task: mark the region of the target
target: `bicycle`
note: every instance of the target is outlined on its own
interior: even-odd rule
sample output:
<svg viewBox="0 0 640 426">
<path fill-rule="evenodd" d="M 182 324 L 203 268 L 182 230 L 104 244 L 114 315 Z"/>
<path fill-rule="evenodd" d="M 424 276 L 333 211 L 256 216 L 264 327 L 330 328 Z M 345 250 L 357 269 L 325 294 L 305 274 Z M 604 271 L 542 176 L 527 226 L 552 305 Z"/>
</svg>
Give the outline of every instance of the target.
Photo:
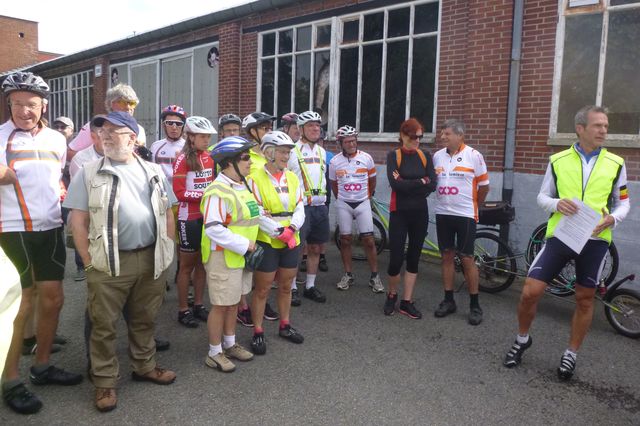
<svg viewBox="0 0 640 426">
<path fill-rule="evenodd" d="M 474 257 L 479 270 L 480 280 L 479 287 L 482 292 L 495 293 L 501 291 L 509 287 L 518 275 L 516 257 L 510 247 L 496 235 L 496 228 L 481 227 L 476 234 Z M 374 237 L 377 253 L 379 254 L 386 248 L 388 240 L 389 218 L 389 205 L 372 196 L 371 201 L 371 208 L 373 213 Z M 352 228 L 352 259 L 357 260 L 366 260 L 366 255 L 364 249 L 359 242 L 359 234 L 356 224 Z M 438 246 L 427 236 L 423 242 L 422 253 L 433 258 L 442 258 Z M 334 234 L 334 240 L 340 250 L 340 235 L 339 228 L 337 225 Z M 462 262 L 456 255 L 455 263 L 457 272 L 462 272 Z"/>
</svg>

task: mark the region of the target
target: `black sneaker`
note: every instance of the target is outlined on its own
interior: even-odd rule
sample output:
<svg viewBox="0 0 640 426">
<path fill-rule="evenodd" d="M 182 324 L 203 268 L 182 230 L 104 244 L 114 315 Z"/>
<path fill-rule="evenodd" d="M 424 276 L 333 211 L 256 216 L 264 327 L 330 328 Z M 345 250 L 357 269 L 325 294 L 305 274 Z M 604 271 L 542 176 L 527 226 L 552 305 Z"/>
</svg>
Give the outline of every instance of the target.
<svg viewBox="0 0 640 426">
<path fill-rule="evenodd" d="M 296 344 L 300 344 L 304 342 L 304 338 L 299 332 L 289 325 L 287 325 L 283 328 L 279 328 L 279 336 L 284 338 Z"/>
<path fill-rule="evenodd" d="M 470 308 L 470 312 L 468 318 L 468 323 L 471 325 L 478 325 L 482 322 L 483 318 L 483 313 L 482 309 L 478 306 L 475 306 Z"/>
<path fill-rule="evenodd" d="M 270 304 L 267 302 L 265 306 L 264 314 L 264 318 L 265 320 L 274 321 L 278 320 L 280 318 L 278 312 L 277 312 L 271 308 Z"/>
<path fill-rule="evenodd" d="M 252 322 L 251 312 L 249 308 L 247 308 L 237 312 L 237 321 L 241 324 L 246 327 L 254 327 L 253 320 Z"/>
<path fill-rule="evenodd" d="M 189 328 L 197 328 L 198 324 L 194 317 L 194 316 L 190 309 L 178 313 L 178 322 L 183 325 Z"/>
<path fill-rule="evenodd" d="M 155 336 L 154 341 L 156 345 L 156 351 L 165 351 L 169 349 L 170 347 L 170 343 L 168 340 L 164 340 L 156 337 Z"/>
<path fill-rule="evenodd" d="M 569 380 L 573 375 L 575 369 L 576 363 L 576 359 L 572 356 L 565 353 L 561 358 L 560 365 L 557 370 L 558 378 L 563 381 Z"/>
<path fill-rule="evenodd" d="M 64 345 L 68 343 L 68 339 L 64 336 L 56 334 L 54 337 L 54 339 L 53 343 L 57 344 Z"/>
<path fill-rule="evenodd" d="M 434 313 L 435 317 L 444 317 L 452 313 L 456 312 L 457 308 L 455 301 L 449 301 L 445 299 L 440 303 L 438 307 Z"/>
<path fill-rule="evenodd" d="M 37 343 L 32 343 L 34 344 L 23 344 L 22 351 L 22 355 L 35 355 L 37 348 Z M 50 352 L 51 354 L 59 352 L 62 348 L 62 346 L 58 344 L 54 343 L 51 346 Z"/>
<path fill-rule="evenodd" d="M 422 319 L 422 313 L 416 309 L 414 304 L 412 301 L 404 300 L 400 300 L 399 311 L 400 313 L 409 317 L 413 319 Z"/>
<path fill-rule="evenodd" d="M 264 333 L 257 333 L 259 334 L 254 334 L 252 338 L 251 347 L 252 352 L 256 355 L 264 355 L 266 352 L 266 342 L 264 337 Z"/>
<path fill-rule="evenodd" d="M 506 355 L 504 360 L 503 365 L 508 368 L 512 368 L 517 366 L 521 363 L 521 359 L 524 352 L 527 349 L 532 345 L 532 339 L 529 335 L 528 341 L 522 345 L 516 340 Z"/>
<path fill-rule="evenodd" d="M 27 389 L 24 383 L 20 383 L 15 386 L 7 390 L 3 390 L 3 398 L 6 404 L 14 411 L 21 414 L 32 414 L 37 412 L 41 409 L 43 405 L 39 398 Z"/>
<path fill-rule="evenodd" d="M 327 262 L 325 257 L 323 256 L 321 256 L 319 260 L 318 269 L 323 272 L 327 272 L 329 270 Z"/>
<path fill-rule="evenodd" d="M 197 319 L 203 322 L 207 322 L 209 314 L 209 312 L 205 307 L 204 305 L 194 305 L 193 310 L 193 316 Z"/>
<path fill-rule="evenodd" d="M 30 380 L 33 385 L 41 385 L 54 384 L 66 386 L 72 385 L 76 385 L 82 382 L 83 375 L 69 372 L 51 365 L 46 370 L 39 374 L 34 373 L 33 366 L 30 370 Z"/>
<path fill-rule="evenodd" d="M 301 305 L 301 300 L 297 289 L 292 289 L 291 294 L 291 306 L 292 306 L 296 307 Z"/>
<path fill-rule="evenodd" d="M 304 290 L 303 295 L 306 298 L 308 298 L 316 302 L 321 303 L 325 303 L 326 301 L 326 296 L 315 286 L 312 287 Z"/>
<path fill-rule="evenodd" d="M 386 298 L 383 310 L 385 315 L 389 316 L 394 314 L 398 296 L 395 294 L 387 293 L 387 298 Z"/>
</svg>

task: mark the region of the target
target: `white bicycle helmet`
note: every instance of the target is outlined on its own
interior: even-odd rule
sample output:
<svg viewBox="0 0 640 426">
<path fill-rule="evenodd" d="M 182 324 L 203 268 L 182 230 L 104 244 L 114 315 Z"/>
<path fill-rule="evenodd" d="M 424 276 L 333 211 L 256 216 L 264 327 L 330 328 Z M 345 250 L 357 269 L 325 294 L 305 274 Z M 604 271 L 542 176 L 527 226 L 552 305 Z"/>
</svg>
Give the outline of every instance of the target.
<svg viewBox="0 0 640 426">
<path fill-rule="evenodd" d="M 288 147 L 292 148 L 296 146 L 295 145 L 291 138 L 285 133 L 281 131 L 270 131 L 263 136 L 261 146 L 262 151 L 268 146 L 283 147 Z"/>
<path fill-rule="evenodd" d="M 242 124 L 242 128 L 247 132 L 252 128 L 266 122 L 272 122 L 277 118 L 271 115 L 261 112 L 254 112 L 244 117 Z"/>
<path fill-rule="evenodd" d="M 340 141 L 345 138 L 351 136 L 358 136 L 358 131 L 353 127 L 348 125 L 344 125 L 337 130 L 336 135 L 336 141 Z"/>
<path fill-rule="evenodd" d="M 313 111 L 307 111 L 298 115 L 297 121 L 297 125 L 301 127 L 305 125 L 306 123 L 311 122 L 317 122 L 321 125 L 322 120 L 321 116 L 317 113 Z"/>
<path fill-rule="evenodd" d="M 219 128 L 227 124 L 234 123 L 240 125 L 242 125 L 242 121 L 239 116 L 238 116 L 234 114 L 225 114 L 220 117 L 218 122 Z"/>
<path fill-rule="evenodd" d="M 26 91 L 34 93 L 44 98 L 48 97 L 50 93 L 50 89 L 47 83 L 41 77 L 30 72 L 17 72 L 6 76 L 2 84 L 2 90 L 7 95 L 12 92 L 17 91 Z"/>
<path fill-rule="evenodd" d="M 210 121 L 207 118 L 198 116 L 191 116 L 186 119 L 186 123 L 185 130 L 190 133 L 199 134 L 209 134 L 213 135 L 217 134 L 217 132 Z"/>
</svg>

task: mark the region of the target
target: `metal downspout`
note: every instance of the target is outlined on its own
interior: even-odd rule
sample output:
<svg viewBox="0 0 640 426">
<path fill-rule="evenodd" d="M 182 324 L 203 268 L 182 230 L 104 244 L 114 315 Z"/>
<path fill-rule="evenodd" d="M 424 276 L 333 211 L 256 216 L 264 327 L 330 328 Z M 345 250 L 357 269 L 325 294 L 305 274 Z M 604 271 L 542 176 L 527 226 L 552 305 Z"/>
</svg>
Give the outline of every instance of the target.
<svg viewBox="0 0 640 426">
<path fill-rule="evenodd" d="M 508 94 L 507 117 L 507 121 L 504 156 L 502 199 L 511 203 L 512 199 L 514 184 L 514 164 L 516 137 L 516 123 L 518 102 L 522 36 L 523 26 L 524 4 L 524 0 L 514 0 L 511 56 Z M 506 241 L 509 241 L 509 224 L 500 227 L 500 237 Z"/>
</svg>

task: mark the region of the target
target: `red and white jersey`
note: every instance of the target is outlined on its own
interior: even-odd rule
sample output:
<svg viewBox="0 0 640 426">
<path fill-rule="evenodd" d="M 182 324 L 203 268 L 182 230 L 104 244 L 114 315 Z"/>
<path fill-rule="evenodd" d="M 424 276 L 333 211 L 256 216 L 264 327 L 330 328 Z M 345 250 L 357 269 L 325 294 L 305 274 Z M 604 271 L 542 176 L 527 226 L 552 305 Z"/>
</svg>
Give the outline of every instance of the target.
<svg viewBox="0 0 640 426">
<path fill-rule="evenodd" d="M 16 129 L 14 122 L 10 120 L 0 126 L 0 163 L 14 170 L 17 176 L 17 184 L 0 185 L 0 232 L 44 231 L 56 228 L 62 225 L 60 201 L 61 189 L 60 181 L 66 158 L 66 141 L 63 135 L 47 127 L 39 129 L 34 137 L 31 133 Z"/>
<path fill-rule="evenodd" d="M 363 151 L 357 150 L 355 154 L 351 156 L 345 156 L 343 152 L 338 154 L 333 157 L 329 165 L 329 180 L 337 182 L 338 188 L 338 199 L 348 202 L 360 202 L 370 198 L 369 179 L 376 176 L 376 171 L 375 164 L 371 156 Z"/>
<path fill-rule="evenodd" d="M 477 191 L 479 186 L 489 185 L 489 177 L 482 153 L 462 143 L 457 152 L 450 155 L 445 147 L 434 154 L 433 159 L 435 171 L 438 178 L 436 192 L 435 190 L 436 199 L 435 214 L 439 214 L 469 217 L 478 220 L 478 212 Z"/>
<path fill-rule="evenodd" d="M 207 187 L 214 179 L 214 163 L 207 151 L 200 151 L 198 158 L 203 170 L 197 171 L 191 170 L 188 165 L 185 154 L 181 153 L 176 159 L 173 170 L 173 190 L 179 202 L 178 213 L 178 220 L 193 220 L 203 218 L 200 209 L 200 202 L 204 192 Z"/>
<path fill-rule="evenodd" d="M 185 139 L 181 138 L 176 141 L 171 141 L 167 139 L 158 140 L 152 144 L 150 150 L 152 154 L 152 161 L 155 163 L 160 165 L 170 185 L 172 183 L 173 173 L 173 166 L 185 143 Z"/>
</svg>

